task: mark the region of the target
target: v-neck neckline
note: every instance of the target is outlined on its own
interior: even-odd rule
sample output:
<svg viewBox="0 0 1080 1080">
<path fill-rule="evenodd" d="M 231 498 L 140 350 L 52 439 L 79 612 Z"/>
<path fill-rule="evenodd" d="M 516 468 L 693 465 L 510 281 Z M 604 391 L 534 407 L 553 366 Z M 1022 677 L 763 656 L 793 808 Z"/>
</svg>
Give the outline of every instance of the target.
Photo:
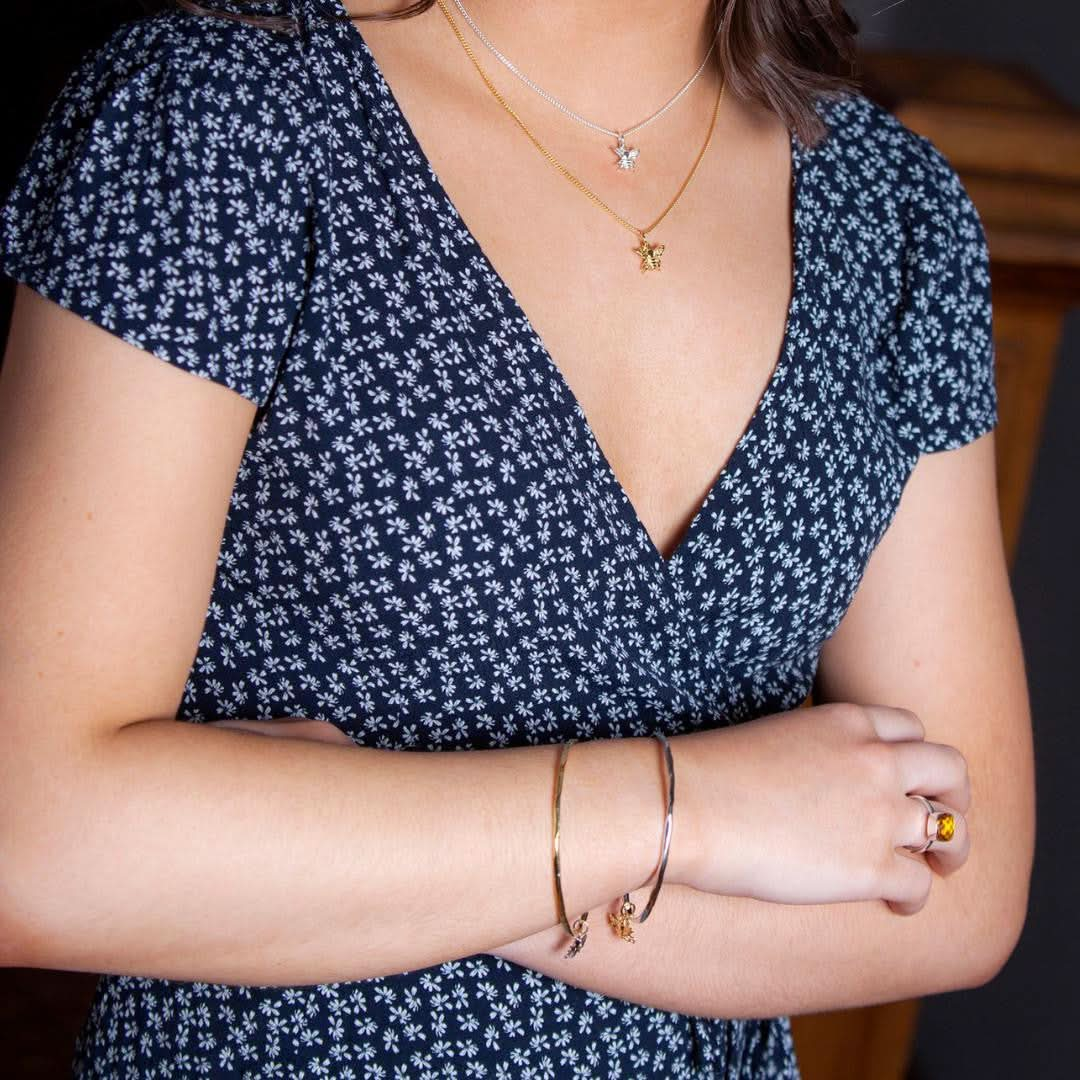
<svg viewBox="0 0 1080 1080">
<path fill-rule="evenodd" d="M 347 28 L 367 67 L 369 76 L 389 106 L 390 118 L 404 139 L 407 153 L 423 164 L 429 175 L 434 196 L 456 221 L 471 258 L 488 280 L 494 283 L 511 317 L 523 327 L 528 339 L 528 354 L 539 358 L 549 382 L 556 387 L 562 405 L 574 415 L 575 431 L 601 470 L 604 484 L 611 489 L 620 513 L 654 568 L 668 579 L 685 563 L 689 549 L 703 529 L 721 490 L 738 474 L 750 445 L 756 440 L 797 357 L 794 333 L 806 269 L 803 257 L 805 231 L 801 197 L 803 181 L 802 158 L 804 150 L 796 132 L 789 128 L 792 282 L 779 351 L 769 378 L 728 457 L 718 471 L 673 552 L 665 557 L 653 540 L 622 482 L 618 479 L 575 393 L 505 278 L 494 265 L 446 189 L 362 33 L 358 21 L 349 19 L 342 0 L 319 0 L 332 6 L 338 19 L 348 22 Z"/>
</svg>

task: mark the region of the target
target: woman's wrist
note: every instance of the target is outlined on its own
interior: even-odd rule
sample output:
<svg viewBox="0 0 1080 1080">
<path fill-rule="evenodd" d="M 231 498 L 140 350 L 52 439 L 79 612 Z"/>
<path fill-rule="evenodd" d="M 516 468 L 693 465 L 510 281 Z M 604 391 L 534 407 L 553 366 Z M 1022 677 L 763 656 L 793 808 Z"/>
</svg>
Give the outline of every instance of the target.
<svg viewBox="0 0 1080 1080">
<path fill-rule="evenodd" d="M 700 822 L 694 808 L 694 794 L 697 782 L 694 772 L 694 757 L 690 748 L 688 735 L 668 736 L 673 763 L 675 786 L 672 833 L 664 883 L 691 885 L 697 880 L 696 871 L 700 849 Z"/>
<path fill-rule="evenodd" d="M 638 890 L 649 882 L 659 869 L 667 802 L 667 775 L 662 744 L 652 736 L 577 741 L 570 749 L 565 770 L 561 810 L 560 860 L 567 915 L 572 919 L 581 914 L 573 898 L 581 892 L 575 886 L 596 872 L 598 854 L 603 852 L 610 881 L 619 883 L 610 897 L 613 901 L 623 893 Z M 682 879 L 687 837 L 679 835 L 678 784 L 665 881 Z M 676 776 L 679 764 L 673 746 Z"/>
<path fill-rule="evenodd" d="M 669 738 L 676 779 L 673 837 L 665 881 L 726 895 L 744 895 L 740 875 L 747 855 L 739 849 L 738 823 L 734 811 L 740 801 L 739 786 L 738 740 L 730 737 L 739 731 L 734 726 L 688 732 Z M 723 753 L 717 753 L 715 742 L 719 736 L 724 740 Z M 718 815 L 718 804 L 731 809 L 731 814 Z M 717 877 L 718 862 L 723 866 L 720 881 Z M 723 791 L 722 797 L 712 798 L 712 792 Z"/>
</svg>

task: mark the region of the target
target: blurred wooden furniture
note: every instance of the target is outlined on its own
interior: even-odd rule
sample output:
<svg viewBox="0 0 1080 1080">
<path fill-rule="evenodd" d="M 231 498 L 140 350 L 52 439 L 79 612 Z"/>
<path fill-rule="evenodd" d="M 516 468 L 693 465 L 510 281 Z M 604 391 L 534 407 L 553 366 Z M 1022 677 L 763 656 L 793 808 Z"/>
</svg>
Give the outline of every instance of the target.
<svg viewBox="0 0 1080 1080">
<path fill-rule="evenodd" d="M 995 440 L 1003 532 L 1010 564 L 1014 558 L 1066 312 L 1080 300 L 1080 112 L 1068 106 L 1024 70 L 957 57 L 896 52 L 864 52 L 860 61 L 866 93 L 890 109 L 912 129 L 932 139 L 958 170 L 983 219 L 991 254 L 999 416 Z M 803 1080 L 904 1080 L 908 1073 L 918 1011 L 918 1000 L 792 1018 Z"/>
</svg>

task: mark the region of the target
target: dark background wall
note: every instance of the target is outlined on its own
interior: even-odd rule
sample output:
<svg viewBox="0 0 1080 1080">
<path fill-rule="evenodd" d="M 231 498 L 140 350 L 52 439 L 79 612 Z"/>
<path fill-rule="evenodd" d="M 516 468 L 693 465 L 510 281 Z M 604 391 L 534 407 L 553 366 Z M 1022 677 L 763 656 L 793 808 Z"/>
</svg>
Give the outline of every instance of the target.
<svg viewBox="0 0 1080 1080">
<path fill-rule="evenodd" d="M 1080 1062 L 1080 947 L 1075 914 L 1080 878 L 1072 848 L 1080 838 L 1080 801 L 1074 797 L 1074 763 L 1080 759 L 1080 726 L 1073 684 L 1080 658 L 1080 570 L 1076 569 L 1080 546 L 1080 437 L 1080 313 L 1069 318 L 1013 578 L 1032 690 L 1039 789 L 1039 840 L 1028 925 L 1018 949 L 1002 975 L 987 987 L 924 999 L 911 1080 L 1072 1080 Z M 1080 4 L 1071 0 L 852 0 L 846 6 L 862 23 L 862 42 L 866 48 L 904 47 L 946 54 L 959 53 L 1023 64 L 1042 76 L 1062 96 L 1080 107 Z M 98 43 L 120 21 L 141 12 L 138 0 L 7 0 L 4 13 L 9 22 L 0 46 L 0 113 L 5 137 L 0 145 L 0 189 L 4 192 L 63 77 L 86 49 Z M 5 279 L 0 286 L 0 338 L 4 335 L 11 289 Z"/>
<path fill-rule="evenodd" d="M 1076 797 L 1080 734 L 1075 678 L 1080 668 L 1080 568 L 1080 435 L 1080 309 L 1068 319 L 1013 577 L 1032 694 L 1037 766 L 1039 830 L 1029 920 L 1020 944 L 1002 975 L 986 987 L 923 999 L 912 1080 L 1070 1080 L 1080 1074 L 1080 935 L 1077 931 L 1077 901 L 1080 896 L 1080 870 L 1073 850 L 1080 838 L 1080 801 Z M 862 22 L 861 40 L 865 48 L 908 48 L 943 54 L 956 53 L 1022 64 L 1038 74 L 1065 99 L 1080 107 L 1080 4 L 1072 0 L 850 0 L 846 7 Z"/>
</svg>

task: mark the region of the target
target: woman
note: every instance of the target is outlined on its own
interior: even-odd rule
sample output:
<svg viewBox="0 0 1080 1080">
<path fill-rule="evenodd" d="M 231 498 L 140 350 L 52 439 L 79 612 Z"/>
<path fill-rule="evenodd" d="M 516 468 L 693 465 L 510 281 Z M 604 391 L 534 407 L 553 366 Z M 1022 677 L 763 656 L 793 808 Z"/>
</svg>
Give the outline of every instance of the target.
<svg viewBox="0 0 1080 1080">
<path fill-rule="evenodd" d="M 997 419 L 986 243 L 973 205 L 943 155 L 846 82 L 853 24 L 830 0 L 601 0 L 524 5 L 482 0 L 414 5 L 297 1 L 162 12 L 123 27 L 71 76 L 2 211 L 3 269 L 20 283 L 0 388 L 3 795 L 5 963 L 103 973 L 74 1056 L 78 1076 L 584 1077 L 798 1076 L 788 1016 L 981 985 L 999 971 L 1021 933 L 1033 843 L 1031 736 L 1024 673 L 995 504 L 993 429 Z M 561 765 L 561 901 L 553 879 L 552 799 Z M 636 908 L 633 941 L 618 931 L 623 894 Z M 656 733 L 669 736 L 675 790 Z"/>
</svg>

